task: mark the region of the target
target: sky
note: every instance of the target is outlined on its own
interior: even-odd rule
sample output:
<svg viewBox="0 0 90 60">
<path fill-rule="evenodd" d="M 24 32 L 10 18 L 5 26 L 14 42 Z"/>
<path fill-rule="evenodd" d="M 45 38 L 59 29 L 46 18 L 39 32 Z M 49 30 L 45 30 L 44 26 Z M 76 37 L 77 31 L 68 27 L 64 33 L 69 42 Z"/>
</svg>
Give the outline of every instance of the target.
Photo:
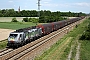
<svg viewBox="0 0 90 60">
<path fill-rule="evenodd" d="M 41 7 L 40 5 L 40 10 L 46 10 L 55 11 L 68 12 L 68 11 L 73 12 L 77 12 L 90 13 L 90 0 L 41 0 L 40 3 Z M 13 9 L 18 10 L 18 9 L 20 5 L 20 10 L 38 10 L 38 8 L 37 4 L 38 0 L 4 0 L 0 1 L 0 7 L 1 11 L 3 9 Z"/>
</svg>

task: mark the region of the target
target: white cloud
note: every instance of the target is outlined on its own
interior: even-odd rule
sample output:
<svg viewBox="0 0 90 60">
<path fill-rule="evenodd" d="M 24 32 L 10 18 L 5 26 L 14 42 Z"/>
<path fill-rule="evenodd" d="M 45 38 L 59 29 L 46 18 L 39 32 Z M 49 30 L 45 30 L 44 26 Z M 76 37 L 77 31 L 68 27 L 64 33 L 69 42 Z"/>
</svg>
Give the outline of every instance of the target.
<svg viewBox="0 0 90 60">
<path fill-rule="evenodd" d="M 53 1 L 51 0 L 40 0 L 43 1 Z"/>
<path fill-rule="evenodd" d="M 50 2 L 45 2 L 43 3 L 48 4 Z"/>
<path fill-rule="evenodd" d="M 59 4 L 60 7 L 70 7 L 71 5 L 66 3 L 64 4 Z"/>
<path fill-rule="evenodd" d="M 84 7 L 83 6 L 89 7 L 90 5 L 90 3 L 83 2 L 81 3 L 77 3 L 73 4 L 75 5 Z"/>
<path fill-rule="evenodd" d="M 13 6 L 16 7 L 16 5 Z"/>
<path fill-rule="evenodd" d="M 54 7 L 58 6 L 58 4 L 54 4 L 46 3 L 45 4 L 41 4 L 41 6 L 50 7 Z"/>
<path fill-rule="evenodd" d="M 64 8 L 73 7 L 90 7 L 90 3 L 84 3 L 86 2 L 82 3 L 84 2 L 80 3 L 53 3 L 45 2 L 41 4 L 42 6 L 49 7 L 60 7 Z"/>
<path fill-rule="evenodd" d="M 11 3 L 14 1 L 7 1 Z"/>
<path fill-rule="evenodd" d="M 26 8 L 27 8 L 27 6 L 23 6 Z"/>
<path fill-rule="evenodd" d="M 65 4 L 61 4 L 49 3 L 45 3 L 41 4 L 42 6 L 51 7 L 70 7 L 71 5 L 70 4 L 66 4 L 65 2 Z"/>
<path fill-rule="evenodd" d="M 42 5 L 43 3 L 43 5 L 46 4 L 50 4 L 52 0 L 42 0 L 40 1 Z"/>
</svg>

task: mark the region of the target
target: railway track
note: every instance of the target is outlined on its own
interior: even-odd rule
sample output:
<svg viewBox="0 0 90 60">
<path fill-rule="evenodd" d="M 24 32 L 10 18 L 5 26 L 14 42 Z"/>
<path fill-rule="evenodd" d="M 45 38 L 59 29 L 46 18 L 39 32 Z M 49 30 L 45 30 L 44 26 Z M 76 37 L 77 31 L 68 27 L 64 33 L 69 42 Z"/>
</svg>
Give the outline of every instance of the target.
<svg viewBox="0 0 90 60">
<path fill-rule="evenodd" d="M 74 24 L 73 22 L 73 24 L 67 26 L 66 26 L 63 28 L 51 33 L 50 34 L 40 38 L 26 45 L 14 50 L 10 49 L 12 50 L 8 49 L 10 50 L 5 50 L 1 52 L 0 51 L 1 56 L 0 54 L 0 60 L 17 60 L 21 59 L 22 60 L 24 58 L 22 57 L 36 49 L 38 47 L 42 45 L 47 42 L 48 42 L 61 34 L 64 33 L 63 35 L 69 32 L 69 29 L 70 28 L 71 28 L 76 25 L 76 23 Z M 70 27 L 68 29 L 68 26 Z"/>
<path fill-rule="evenodd" d="M 6 49 L 0 50 L 0 53 L 2 53 L 2 52 L 7 50 L 9 48 L 4 48 Z"/>
<path fill-rule="evenodd" d="M 4 49 L 0 51 L 0 56 L 2 56 L 12 51 L 13 51 L 13 49 L 7 48 Z"/>
</svg>

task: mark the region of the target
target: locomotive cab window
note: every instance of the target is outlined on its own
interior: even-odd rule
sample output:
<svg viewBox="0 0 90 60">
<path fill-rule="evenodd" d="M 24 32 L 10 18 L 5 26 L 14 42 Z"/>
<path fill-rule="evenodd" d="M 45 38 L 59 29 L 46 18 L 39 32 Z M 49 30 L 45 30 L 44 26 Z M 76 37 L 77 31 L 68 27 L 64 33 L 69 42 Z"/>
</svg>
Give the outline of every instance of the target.
<svg viewBox="0 0 90 60">
<path fill-rule="evenodd" d="M 16 38 L 18 35 L 19 34 L 10 34 L 9 37 L 11 38 L 12 37 Z"/>
<path fill-rule="evenodd" d="M 21 33 L 19 39 L 20 37 L 20 41 L 22 39 L 22 35 Z"/>
<path fill-rule="evenodd" d="M 21 37 L 22 37 L 21 33 L 20 36 Z"/>
</svg>

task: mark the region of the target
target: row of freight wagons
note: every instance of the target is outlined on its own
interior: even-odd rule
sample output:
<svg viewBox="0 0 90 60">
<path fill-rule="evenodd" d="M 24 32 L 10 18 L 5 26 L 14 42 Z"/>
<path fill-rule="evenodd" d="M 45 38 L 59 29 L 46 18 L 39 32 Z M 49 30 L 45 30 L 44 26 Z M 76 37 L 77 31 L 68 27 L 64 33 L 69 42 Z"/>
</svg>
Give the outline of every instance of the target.
<svg viewBox="0 0 90 60">
<path fill-rule="evenodd" d="M 37 27 L 42 28 L 42 31 L 44 35 L 48 34 L 53 31 L 57 30 L 65 26 L 75 22 L 79 20 L 84 19 L 80 17 L 71 19 L 67 20 L 64 20 L 56 22 L 54 22 L 46 24 L 42 24 L 37 26 Z"/>
</svg>

